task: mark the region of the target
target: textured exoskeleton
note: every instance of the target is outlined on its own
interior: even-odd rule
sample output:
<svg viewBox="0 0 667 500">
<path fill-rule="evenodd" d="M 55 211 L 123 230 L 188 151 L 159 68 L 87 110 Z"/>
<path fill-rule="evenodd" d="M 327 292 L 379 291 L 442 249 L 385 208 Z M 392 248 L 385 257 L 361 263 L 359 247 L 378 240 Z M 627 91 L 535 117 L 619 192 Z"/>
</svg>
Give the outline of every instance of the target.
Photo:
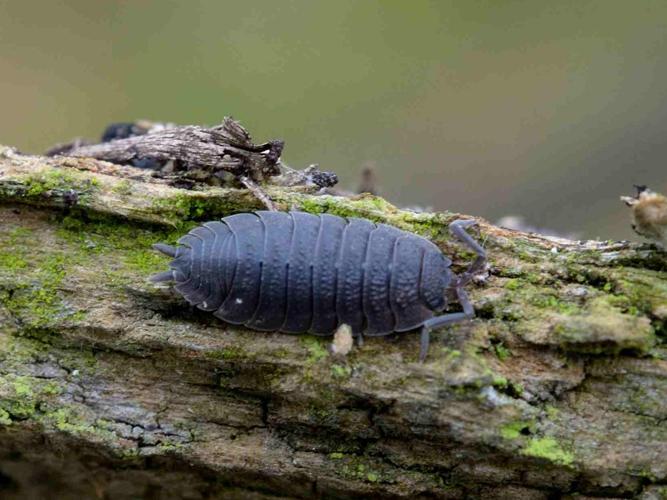
<svg viewBox="0 0 667 500">
<path fill-rule="evenodd" d="M 229 323 L 240 324 L 256 330 L 296 333 L 331 334 L 342 324 L 348 324 L 355 336 L 379 336 L 422 328 L 420 360 L 426 356 L 430 329 L 473 317 L 474 312 L 463 287 L 485 263 L 485 252 L 464 229 L 476 223 L 471 220 L 457 220 L 450 225 L 450 231 L 477 253 L 477 258 L 466 273 L 456 276 L 449 268 L 451 262 L 431 241 L 385 224 L 376 224 L 364 219 L 293 212 L 260 211 L 234 215 L 197 227 L 181 238 L 177 248 L 158 243 L 155 248 L 174 258 L 168 271 L 153 276 L 152 281 L 174 281 L 176 290 L 190 303 Z M 436 315 L 447 306 L 447 292 L 454 290 L 464 312 Z"/>
</svg>

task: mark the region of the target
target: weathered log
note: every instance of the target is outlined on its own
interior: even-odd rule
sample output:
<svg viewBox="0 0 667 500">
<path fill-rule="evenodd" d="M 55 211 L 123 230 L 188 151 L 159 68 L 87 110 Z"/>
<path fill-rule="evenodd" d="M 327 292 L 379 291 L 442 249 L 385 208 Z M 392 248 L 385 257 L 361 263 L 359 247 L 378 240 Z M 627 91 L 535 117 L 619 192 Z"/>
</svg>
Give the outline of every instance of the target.
<svg viewBox="0 0 667 500">
<path fill-rule="evenodd" d="M 205 170 L 209 176 L 222 172 L 229 172 L 235 176 L 257 181 L 280 174 L 278 163 L 284 144 L 280 139 L 260 144 L 254 144 L 248 132 L 236 120 L 226 117 L 220 125 L 210 128 L 198 126 L 176 126 L 163 128 L 143 134 L 96 144 L 81 144 L 73 143 L 71 147 L 54 149 L 53 153 L 72 157 L 91 158 L 129 165 L 139 162 L 177 162 L 182 170 Z"/>
<path fill-rule="evenodd" d="M 490 257 L 490 275 L 469 288 L 478 318 L 434 333 L 426 363 L 418 363 L 418 335 L 402 334 L 393 339 L 371 339 L 342 359 L 329 355 L 327 338 L 260 333 L 225 324 L 187 305 L 167 288 L 150 284 L 146 278 L 167 262 L 150 248 L 155 241 L 173 241 L 196 222 L 261 207 L 248 191 L 209 187 L 196 192 L 173 188 L 137 169 L 86 159 L 29 157 L 5 148 L 0 149 L 0 497 L 86 498 L 322 497 L 555 498 L 564 495 L 659 498 L 667 486 L 667 329 L 667 256 L 654 248 L 625 242 L 572 242 L 501 229 L 480 220 L 481 233 Z M 464 269 L 471 257 L 445 230 L 458 213 L 415 213 L 397 209 L 379 197 L 312 196 L 292 189 L 266 188 L 279 208 L 362 216 L 426 235 L 453 257 L 456 271 Z"/>
</svg>

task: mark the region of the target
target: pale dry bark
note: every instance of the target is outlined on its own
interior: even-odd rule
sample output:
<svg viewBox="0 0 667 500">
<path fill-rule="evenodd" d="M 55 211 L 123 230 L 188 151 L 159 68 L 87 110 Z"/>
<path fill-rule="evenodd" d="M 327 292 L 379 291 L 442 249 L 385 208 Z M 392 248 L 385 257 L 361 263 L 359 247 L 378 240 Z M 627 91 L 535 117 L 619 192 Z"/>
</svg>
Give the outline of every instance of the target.
<svg viewBox="0 0 667 500">
<path fill-rule="evenodd" d="M 491 264 L 489 276 L 469 287 L 478 318 L 434 333 L 427 362 L 418 364 L 418 335 L 403 334 L 394 340 L 372 338 L 341 360 L 327 354 L 329 339 L 254 332 L 225 324 L 189 306 L 168 288 L 152 286 L 145 278 L 164 268 L 167 260 L 151 251 L 150 243 L 174 240 L 196 222 L 261 207 L 257 199 L 245 190 L 210 188 L 192 192 L 174 188 L 142 171 L 87 159 L 28 157 L 0 149 L 0 497 L 50 496 L 54 498 L 311 497 L 557 498 L 563 495 L 658 498 L 667 482 L 667 351 L 664 346 L 667 311 L 667 258 L 653 248 L 625 243 L 558 241 L 502 229 L 480 222 Z M 295 190 L 266 188 L 278 207 L 367 217 L 427 236 L 454 258 L 456 271 L 463 269 L 471 256 L 449 237 L 445 226 L 459 214 L 402 212 L 379 198 L 314 196 Z"/>
</svg>

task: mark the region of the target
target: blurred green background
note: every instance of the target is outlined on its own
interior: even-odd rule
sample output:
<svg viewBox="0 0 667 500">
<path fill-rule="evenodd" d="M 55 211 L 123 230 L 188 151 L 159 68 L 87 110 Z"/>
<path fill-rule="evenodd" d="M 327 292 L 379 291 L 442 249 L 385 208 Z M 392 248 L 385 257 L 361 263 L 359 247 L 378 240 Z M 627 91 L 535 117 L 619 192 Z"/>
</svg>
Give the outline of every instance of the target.
<svg viewBox="0 0 667 500">
<path fill-rule="evenodd" d="M 315 162 L 340 174 L 341 187 L 356 188 L 361 167 L 370 163 L 377 167 L 382 194 L 396 204 L 446 209 L 484 216 L 492 221 L 509 214 L 525 215 L 528 224 L 588 237 L 636 239 L 629 227 L 629 214 L 617 196 L 632 193 L 632 183 L 648 184 L 656 190 L 667 191 L 667 139 L 667 1 L 651 0 L 459 0 L 441 1 L 309 0 L 208 1 L 0 0 L 0 142 L 34 153 L 75 136 L 97 137 L 108 123 L 143 118 L 187 124 L 215 124 L 228 114 L 242 121 L 258 141 L 281 137 L 287 142 L 283 160 L 299 169 Z"/>
</svg>

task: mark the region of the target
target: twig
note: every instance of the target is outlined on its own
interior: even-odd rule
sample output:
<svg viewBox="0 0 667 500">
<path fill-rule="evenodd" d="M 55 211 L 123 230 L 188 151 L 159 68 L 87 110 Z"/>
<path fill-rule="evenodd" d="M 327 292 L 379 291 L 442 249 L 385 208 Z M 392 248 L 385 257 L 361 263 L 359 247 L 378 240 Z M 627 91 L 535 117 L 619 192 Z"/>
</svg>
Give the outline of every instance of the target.
<svg viewBox="0 0 667 500">
<path fill-rule="evenodd" d="M 269 196 L 262 190 L 260 186 L 247 176 L 239 176 L 239 181 L 249 190 L 266 206 L 268 210 L 273 211 L 277 211 L 277 208 Z"/>
</svg>

